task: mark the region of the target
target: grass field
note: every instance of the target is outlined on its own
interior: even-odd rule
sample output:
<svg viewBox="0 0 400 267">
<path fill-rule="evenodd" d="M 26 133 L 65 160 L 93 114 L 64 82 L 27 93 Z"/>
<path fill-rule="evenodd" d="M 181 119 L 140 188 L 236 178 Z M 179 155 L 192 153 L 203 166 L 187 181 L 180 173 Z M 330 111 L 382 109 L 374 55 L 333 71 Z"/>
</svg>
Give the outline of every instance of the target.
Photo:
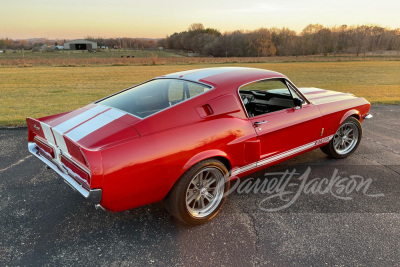
<svg viewBox="0 0 400 267">
<path fill-rule="evenodd" d="M 48 52 L 42 51 L 38 52 L 26 51 L 24 52 L 20 50 L 11 52 L 0 53 L 0 67 L 33 67 L 42 66 L 63 67 L 102 66 L 135 66 L 158 65 L 177 65 L 200 64 L 234 64 L 257 63 L 307 62 L 332 62 L 365 61 L 400 61 L 400 56 L 397 54 L 390 54 L 359 56 L 352 54 L 339 54 L 335 56 L 331 55 L 327 56 L 319 55 L 295 56 L 257 57 L 189 57 L 182 51 L 169 52 L 165 51 L 133 50 L 119 49 L 121 50 L 106 50 L 97 52 L 79 51 L 70 51 L 64 50 Z"/>
<path fill-rule="evenodd" d="M 37 117 L 73 110 L 115 92 L 159 75 L 190 69 L 209 67 L 232 66 L 242 66 L 274 70 L 286 74 L 298 87 L 318 87 L 333 90 L 353 93 L 358 96 L 363 96 L 372 103 L 400 104 L 400 61 L 367 61 L 365 62 L 311 62 L 271 63 L 225 64 L 159 65 L 153 66 L 108 66 L 74 67 L 62 67 L 0 68 L 0 126 L 24 125 L 26 116 Z"/>
</svg>

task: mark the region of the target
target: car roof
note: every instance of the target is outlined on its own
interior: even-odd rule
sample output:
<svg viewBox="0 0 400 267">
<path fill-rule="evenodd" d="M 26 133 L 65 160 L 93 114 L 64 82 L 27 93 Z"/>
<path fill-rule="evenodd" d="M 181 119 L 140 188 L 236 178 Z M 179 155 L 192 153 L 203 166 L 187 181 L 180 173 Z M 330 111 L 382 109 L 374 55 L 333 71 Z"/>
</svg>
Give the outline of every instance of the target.
<svg viewBox="0 0 400 267">
<path fill-rule="evenodd" d="M 262 69 L 241 67 L 215 67 L 213 68 L 208 68 L 196 69 L 179 72 L 174 73 L 159 77 L 157 78 L 169 78 L 187 80 L 195 82 L 199 82 L 207 84 L 216 87 L 234 86 L 236 88 L 244 84 L 259 80 L 265 79 L 276 78 L 286 78 L 286 76 L 280 73 L 272 71 Z"/>
</svg>

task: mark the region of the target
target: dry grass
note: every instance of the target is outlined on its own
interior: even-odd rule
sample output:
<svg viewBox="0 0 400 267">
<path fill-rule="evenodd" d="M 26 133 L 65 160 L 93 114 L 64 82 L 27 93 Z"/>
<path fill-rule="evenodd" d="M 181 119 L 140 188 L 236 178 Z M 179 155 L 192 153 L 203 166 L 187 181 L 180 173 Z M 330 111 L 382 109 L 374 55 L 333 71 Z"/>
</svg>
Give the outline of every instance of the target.
<svg viewBox="0 0 400 267">
<path fill-rule="evenodd" d="M 39 117 L 72 110 L 85 105 L 112 93 L 160 75 L 177 71 L 199 68 L 225 66 L 240 66 L 260 68 L 274 70 L 286 74 L 298 87 L 305 87 L 310 86 L 353 93 L 364 97 L 372 103 L 379 103 L 400 104 L 400 61 L 370 61 L 368 62 L 314 62 L 268 63 L 214 64 L 137 66 L 66 67 L 0 68 L 0 125 L 24 125 L 26 116 Z"/>
<path fill-rule="evenodd" d="M 230 57 L 226 58 L 202 57 L 185 57 L 163 51 L 128 51 L 127 52 L 121 51 L 114 52 L 82 53 L 78 51 L 70 52 L 51 52 L 47 53 L 43 52 L 37 53 L 27 52 L 22 57 L 22 53 L 7 53 L 3 55 L 0 54 L 0 67 L 27 67 L 44 66 L 65 67 L 94 66 L 135 66 L 158 65 L 177 65 L 200 64 L 225 64 L 248 63 L 262 63 L 285 62 L 337 62 L 360 61 L 400 61 L 400 56 L 369 56 L 365 57 L 361 56 L 357 57 L 353 55 L 329 56 L 303 56 L 273 57 Z"/>
</svg>

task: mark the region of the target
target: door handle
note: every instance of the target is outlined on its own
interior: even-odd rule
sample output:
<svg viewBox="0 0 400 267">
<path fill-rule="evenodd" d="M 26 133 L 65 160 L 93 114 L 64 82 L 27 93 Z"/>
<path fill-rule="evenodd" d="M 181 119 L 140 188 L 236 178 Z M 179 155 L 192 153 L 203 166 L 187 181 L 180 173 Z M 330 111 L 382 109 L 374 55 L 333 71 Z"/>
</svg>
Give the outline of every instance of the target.
<svg viewBox="0 0 400 267">
<path fill-rule="evenodd" d="M 265 121 L 259 122 L 254 122 L 255 127 L 258 127 L 262 124 L 264 124 L 268 122 L 264 120 Z"/>
</svg>

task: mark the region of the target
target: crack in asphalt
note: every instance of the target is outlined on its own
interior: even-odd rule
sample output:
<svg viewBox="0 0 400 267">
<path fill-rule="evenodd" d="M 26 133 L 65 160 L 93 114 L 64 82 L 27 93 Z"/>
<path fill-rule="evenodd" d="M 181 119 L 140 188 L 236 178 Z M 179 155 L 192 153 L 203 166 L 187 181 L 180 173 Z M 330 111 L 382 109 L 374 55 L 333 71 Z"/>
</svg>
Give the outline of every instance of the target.
<svg viewBox="0 0 400 267">
<path fill-rule="evenodd" d="M 380 142 L 366 136 L 363 136 L 363 138 L 365 138 L 370 141 L 378 145 L 383 147 L 392 153 L 396 155 L 400 155 L 400 153 L 394 150 L 390 147 Z M 379 165 L 384 167 L 390 170 L 391 171 L 395 172 L 395 173 L 400 175 L 400 172 L 390 167 L 389 166 L 391 165 L 386 165 L 374 159 L 371 159 L 361 154 L 357 154 L 357 156 L 361 156 L 360 157 L 370 161 L 372 161 L 378 164 Z"/>
<path fill-rule="evenodd" d="M 358 154 L 356 155 L 364 159 L 375 162 L 376 163 L 379 165 L 384 167 L 390 170 L 391 171 L 395 172 L 396 174 L 400 175 L 400 172 L 394 169 L 393 169 L 390 167 L 388 167 L 392 165 L 385 165 L 373 159 L 368 158 L 362 155 L 362 154 Z"/>
<path fill-rule="evenodd" d="M 259 251 L 259 247 L 260 243 L 259 233 L 256 226 L 256 218 L 252 213 L 248 213 L 249 218 L 250 218 L 253 229 L 254 232 L 256 237 L 255 250 L 255 255 L 260 255 Z M 261 266 L 262 264 L 262 259 L 257 256 L 255 260 L 257 265 L 255 266 Z"/>
<path fill-rule="evenodd" d="M 384 147 L 391 152 L 397 155 L 400 155 L 400 153 L 394 150 L 390 147 L 380 142 L 365 136 L 362 137 L 365 138 L 374 143 Z"/>
<path fill-rule="evenodd" d="M 398 171 L 393 169 L 388 166 L 390 165 L 381 165 L 383 166 L 398 174 L 400 175 L 400 171 L 399 173 Z"/>
<path fill-rule="evenodd" d="M 5 168 L 0 170 L 0 173 L 5 171 L 17 165 L 18 165 L 23 162 L 27 159 L 33 156 L 31 155 L 29 155 L 21 159 L 17 162 Z"/>
<path fill-rule="evenodd" d="M 247 212 L 243 210 L 242 212 L 247 216 L 250 222 L 253 232 L 255 236 L 255 255 L 259 255 L 259 244 L 260 242 L 258 230 L 257 230 L 255 222 L 256 222 L 256 219 L 251 212 Z M 261 259 L 257 256 L 254 258 L 255 264 L 254 266 L 261 266 Z"/>
</svg>

